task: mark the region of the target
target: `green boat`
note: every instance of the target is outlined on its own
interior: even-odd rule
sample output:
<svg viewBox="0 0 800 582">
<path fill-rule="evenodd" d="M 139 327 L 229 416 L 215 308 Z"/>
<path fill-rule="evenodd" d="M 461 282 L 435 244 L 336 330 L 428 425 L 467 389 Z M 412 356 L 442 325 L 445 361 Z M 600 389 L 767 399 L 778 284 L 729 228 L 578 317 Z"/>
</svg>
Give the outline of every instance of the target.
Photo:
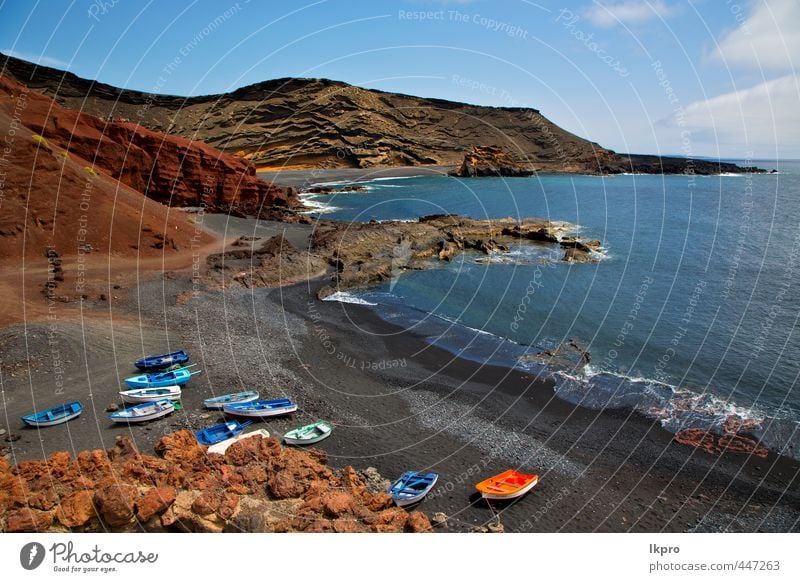
<svg viewBox="0 0 800 582">
<path fill-rule="evenodd" d="M 318 443 L 331 435 L 332 429 L 331 425 L 324 421 L 320 421 L 294 429 L 283 435 L 283 439 L 287 444 L 300 445 L 305 445 Z"/>
</svg>

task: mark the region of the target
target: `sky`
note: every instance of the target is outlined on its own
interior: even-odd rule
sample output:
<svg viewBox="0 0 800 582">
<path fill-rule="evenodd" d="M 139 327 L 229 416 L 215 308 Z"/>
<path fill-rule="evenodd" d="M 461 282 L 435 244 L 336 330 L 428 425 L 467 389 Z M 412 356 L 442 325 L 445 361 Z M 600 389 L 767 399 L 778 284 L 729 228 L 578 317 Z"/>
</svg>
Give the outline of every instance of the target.
<svg viewBox="0 0 800 582">
<path fill-rule="evenodd" d="M 165 94 L 194 95 L 220 93 L 268 79 L 286 77 L 331 78 L 364 87 L 484 105 L 532 107 L 565 129 L 619 152 L 674 154 L 742 159 L 800 159 L 800 0 L 395 0 L 228 1 L 114 0 L 35 1 L 0 0 L 0 52 L 122 87 Z"/>
</svg>

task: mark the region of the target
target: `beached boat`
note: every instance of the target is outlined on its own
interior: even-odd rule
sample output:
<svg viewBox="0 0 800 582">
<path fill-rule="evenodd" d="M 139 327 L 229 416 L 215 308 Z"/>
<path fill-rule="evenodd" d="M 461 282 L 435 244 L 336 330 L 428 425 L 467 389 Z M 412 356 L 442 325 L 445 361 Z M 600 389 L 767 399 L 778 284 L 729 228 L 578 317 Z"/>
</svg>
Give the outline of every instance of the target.
<svg viewBox="0 0 800 582">
<path fill-rule="evenodd" d="M 180 400 L 182 392 L 180 386 L 167 386 L 160 388 L 143 388 L 124 391 L 120 391 L 119 393 L 123 402 L 127 404 L 137 404 L 147 402 L 151 402 L 164 399 L 175 400 Z"/>
<path fill-rule="evenodd" d="M 245 403 L 258 400 L 259 396 L 258 392 L 254 391 L 242 391 L 244 392 L 233 393 L 207 399 L 203 401 L 204 407 L 208 409 L 213 409 L 218 410 L 223 408 L 226 404 Z"/>
<path fill-rule="evenodd" d="M 205 445 L 212 445 L 237 436 L 243 432 L 246 427 L 253 423 L 248 421 L 242 423 L 234 420 L 218 424 L 208 428 L 194 432 L 199 443 Z"/>
<path fill-rule="evenodd" d="M 489 478 L 477 484 L 476 488 L 482 495 L 484 499 L 491 500 L 508 500 L 517 498 L 525 494 L 533 488 L 538 482 L 538 475 L 532 475 L 524 474 L 512 469 Z"/>
<path fill-rule="evenodd" d="M 112 421 L 120 423 L 139 423 L 157 419 L 171 414 L 175 409 L 174 403 L 170 400 L 165 399 L 154 402 L 148 402 L 117 412 L 110 414 L 109 417 Z"/>
<path fill-rule="evenodd" d="M 43 427 L 52 426 L 64 423 L 77 417 L 81 414 L 83 408 L 81 403 L 77 401 L 57 406 L 38 412 L 36 412 L 20 417 L 26 425 L 34 427 Z"/>
<path fill-rule="evenodd" d="M 294 429 L 283 435 L 284 441 L 289 444 L 300 445 L 305 445 L 317 443 L 330 436 L 332 432 L 332 426 L 324 421 L 320 421 Z"/>
<path fill-rule="evenodd" d="M 225 414 L 237 416 L 262 418 L 281 415 L 296 412 L 298 405 L 288 398 L 283 399 L 267 400 L 257 400 L 252 402 L 228 404 L 224 405 L 223 410 Z"/>
<path fill-rule="evenodd" d="M 396 505 L 401 507 L 411 505 L 420 501 L 431 491 L 438 479 L 438 474 L 434 473 L 430 473 L 424 474 L 413 471 L 409 471 L 402 474 L 400 478 L 391 485 L 387 491 L 390 494 Z"/>
<path fill-rule="evenodd" d="M 184 349 L 170 353 L 160 355 L 148 356 L 134 362 L 135 367 L 143 371 L 156 371 L 177 364 L 185 364 L 189 359 L 189 355 Z"/>
<path fill-rule="evenodd" d="M 236 442 L 257 436 L 259 436 L 265 439 L 270 437 L 270 433 L 265 429 L 259 429 L 246 433 L 242 433 L 235 437 L 227 439 L 221 442 L 215 444 L 208 447 L 207 452 L 223 455 L 230 446 Z"/>
<path fill-rule="evenodd" d="M 186 384 L 193 375 L 201 373 L 198 371 L 189 371 L 187 366 L 175 370 L 137 376 L 125 379 L 125 383 L 130 389 L 145 388 L 152 388 L 174 386 L 172 385 L 182 386 Z"/>
</svg>

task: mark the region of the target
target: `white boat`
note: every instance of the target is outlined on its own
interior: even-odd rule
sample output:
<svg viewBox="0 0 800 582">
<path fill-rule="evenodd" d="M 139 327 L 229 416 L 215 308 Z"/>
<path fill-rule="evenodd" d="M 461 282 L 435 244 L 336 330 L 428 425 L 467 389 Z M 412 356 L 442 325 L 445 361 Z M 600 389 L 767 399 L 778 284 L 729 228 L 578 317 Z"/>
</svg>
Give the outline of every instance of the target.
<svg viewBox="0 0 800 582">
<path fill-rule="evenodd" d="M 148 402 L 153 402 L 165 399 L 174 400 L 180 400 L 182 392 L 180 386 L 176 385 L 158 388 L 145 388 L 121 391 L 119 393 L 123 402 L 130 404 L 136 404 Z"/>
<path fill-rule="evenodd" d="M 164 399 L 153 402 L 144 403 L 118 412 L 113 413 L 108 417 L 115 422 L 122 423 L 139 423 L 157 419 L 171 414 L 175 409 L 173 401 Z"/>
<path fill-rule="evenodd" d="M 300 427 L 292 430 L 283 435 L 283 438 L 286 443 L 296 445 L 306 445 L 318 443 L 331 435 L 332 429 L 331 425 L 323 421 L 319 421 L 312 424 Z"/>
<path fill-rule="evenodd" d="M 221 410 L 226 404 L 245 403 L 258 400 L 259 396 L 258 392 L 254 391 L 244 391 L 242 392 L 228 394 L 204 400 L 204 407 L 208 409 L 217 410 Z"/>
<path fill-rule="evenodd" d="M 268 438 L 271 434 L 265 429 L 260 429 L 247 433 L 241 434 L 237 436 L 215 444 L 208 447 L 207 452 L 223 455 L 230 446 L 236 442 L 256 436 L 260 436 L 263 438 Z"/>
</svg>

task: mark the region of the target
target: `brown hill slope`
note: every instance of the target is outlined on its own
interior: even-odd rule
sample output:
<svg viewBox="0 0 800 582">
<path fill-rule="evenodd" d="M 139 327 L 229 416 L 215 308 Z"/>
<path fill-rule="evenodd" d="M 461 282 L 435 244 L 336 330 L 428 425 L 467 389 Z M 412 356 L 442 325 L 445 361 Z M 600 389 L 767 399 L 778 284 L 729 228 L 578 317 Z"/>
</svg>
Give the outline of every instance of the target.
<svg viewBox="0 0 800 582">
<path fill-rule="evenodd" d="M 475 146 L 499 146 L 534 169 L 571 172 L 630 171 L 630 161 L 621 160 L 612 152 L 559 128 L 534 109 L 485 107 L 358 88 L 339 82 L 316 79 L 279 79 L 248 86 L 226 94 L 186 98 L 124 90 L 9 57 L 1 57 L 0 69 L 32 88 L 54 97 L 63 106 L 102 117 L 124 118 L 154 130 L 204 141 L 226 152 L 246 157 L 262 167 L 361 167 L 460 163 L 465 152 Z"/>
<path fill-rule="evenodd" d="M 0 70 L 28 86 L 52 96 L 63 106 L 105 118 L 124 118 L 154 130 L 205 142 L 223 151 L 249 159 L 261 168 L 362 167 L 439 164 L 457 165 L 474 146 L 503 148 L 515 161 L 533 170 L 578 173 L 710 173 L 745 171 L 731 164 L 675 158 L 618 154 L 560 128 L 532 108 L 486 107 L 365 89 L 324 79 L 285 78 L 258 83 L 224 94 L 186 98 L 125 90 L 80 78 L 76 75 L 0 55 Z"/>
</svg>

